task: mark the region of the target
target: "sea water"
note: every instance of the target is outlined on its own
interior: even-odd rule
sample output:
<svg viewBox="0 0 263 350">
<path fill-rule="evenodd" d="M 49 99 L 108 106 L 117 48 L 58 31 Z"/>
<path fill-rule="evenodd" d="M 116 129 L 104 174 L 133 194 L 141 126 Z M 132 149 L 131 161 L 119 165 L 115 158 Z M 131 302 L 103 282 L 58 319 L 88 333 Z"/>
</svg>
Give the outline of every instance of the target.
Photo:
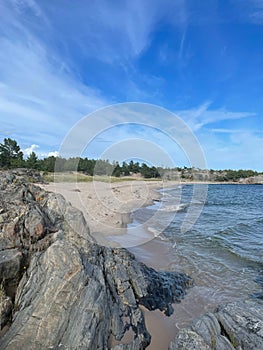
<svg viewBox="0 0 263 350">
<path fill-rule="evenodd" d="M 174 304 L 174 312 L 169 318 L 158 310 L 152 311 L 144 310 L 146 325 L 152 337 L 151 343 L 147 349 L 152 350 L 166 349 L 179 330 L 190 325 L 192 321 L 209 311 L 213 311 L 221 304 L 252 298 L 256 300 L 263 299 L 263 185 L 221 184 L 198 185 L 190 184 L 182 184 L 171 188 L 167 188 L 157 191 L 162 195 L 160 200 L 156 201 L 153 205 L 135 210 L 131 216 L 132 222 L 128 225 L 126 234 L 112 237 L 116 243 L 127 248 L 134 253 L 137 259 L 158 270 L 175 271 L 183 272 L 191 276 L 194 281 L 194 286 L 188 290 L 184 299 L 178 304 Z"/>
<path fill-rule="evenodd" d="M 132 215 L 133 221 L 132 226 L 144 231 L 148 231 L 148 235 L 157 236 L 161 243 L 168 245 L 166 262 L 161 269 L 180 271 L 189 274 L 195 280 L 195 287 L 190 293 L 192 301 L 187 300 L 183 302 L 186 308 L 188 303 L 193 309 L 193 300 L 198 306 L 197 315 L 203 311 L 212 310 L 217 304 L 249 298 L 263 298 L 262 288 L 263 262 L 263 185 L 211 184 L 206 187 L 206 198 L 193 197 L 196 185 L 183 185 L 162 191 L 163 199 L 151 206 L 134 211 Z M 193 207 L 199 215 L 191 224 L 189 229 L 183 229 L 185 220 L 191 220 L 187 215 L 191 209 L 194 213 Z M 139 245 L 132 250 L 136 255 L 143 255 L 144 246 Z M 158 260 L 158 250 L 155 250 L 155 259 Z M 191 310 L 186 311 L 191 315 Z"/>
</svg>

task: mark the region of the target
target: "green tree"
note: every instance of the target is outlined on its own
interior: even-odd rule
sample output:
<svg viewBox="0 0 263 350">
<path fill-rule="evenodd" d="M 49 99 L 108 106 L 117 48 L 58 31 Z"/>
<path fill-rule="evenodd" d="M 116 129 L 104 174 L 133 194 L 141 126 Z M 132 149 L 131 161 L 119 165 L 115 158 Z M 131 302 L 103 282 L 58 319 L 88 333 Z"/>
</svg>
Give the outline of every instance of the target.
<svg viewBox="0 0 263 350">
<path fill-rule="evenodd" d="M 42 160 L 41 161 L 41 170 L 49 172 L 54 172 L 56 161 L 56 157 L 52 156 L 48 156 L 50 157 L 45 158 Z"/>
<path fill-rule="evenodd" d="M 160 176 L 160 175 L 157 168 L 153 166 L 151 167 L 152 168 L 148 167 L 144 162 L 141 167 L 141 173 L 144 178 L 159 178 Z"/>
<path fill-rule="evenodd" d="M 38 169 L 38 158 L 35 152 L 32 152 L 26 160 L 26 167 L 29 168 L 34 169 Z"/>
<path fill-rule="evenodd" d="M 119 177 L 121 176 L 122 170 L 119 164 L 120 163 L 116 163 L 116 164 L 113 171 L 112 176 Z"/>
<path fill-rule="evenodd" d="M 125 162 L 123 162 L 122 165 L 122 171 L 124 176 L 129 176 L 130 174 L 129 167 L 127 163 Z"/>
<path fill-rule="evenodd" d="M 129 163 L 128 168 L 129 172 L 134 172 L 134 162 L 132 159 Z"/>
<path fill-rule="evenodd" d="M 10 168 L 21 167 L 24 165 L 23 156 L 23 152 L 21 151 L 19 146 L 16 141 L 10 138 L 4 138 L 4 143 L 0 144 L 0 166 L 6 168 Z"/>
<path fill-rule="evenodd" d="M 137 162 L 133 164 L 133 172 L 135 173 L 139 173 L 140 171 L 140 166 L 139 162 Z"/>
</svg>

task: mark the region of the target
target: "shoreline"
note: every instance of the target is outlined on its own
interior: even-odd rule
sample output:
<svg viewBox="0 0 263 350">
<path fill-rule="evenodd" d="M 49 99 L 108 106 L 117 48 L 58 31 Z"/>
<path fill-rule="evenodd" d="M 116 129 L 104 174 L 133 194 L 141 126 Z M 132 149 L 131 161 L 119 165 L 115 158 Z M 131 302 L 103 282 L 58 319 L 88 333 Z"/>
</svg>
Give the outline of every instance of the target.
<svg viewBox="0 0 263 350">
<path fill-rule="evenodd" d="M 111 244 L 107 239 L 111 236 L 125 236 L 127 233 L 126 225 L 132 222 L 130 216 L 133 210 L 152 205 L 156 199 L 158 202 L 162 196 L 156 190 L 164 188 L 172 188 L 178 186 L 198 184 L 197 185 L 219 184 L 224 185 L 221 183 L 201 183 L 170 181 L 165 182 L 141 181 L 122 182 L 110 184 L 108 183 L 98 183 L 93 187 L 93 183 L 80 183 L 76 184 L 64 183 L 57 183 L 50 185 L 41 185 L 45 190 L 56 191 L 64 195 L 66 199 L 83 212 L 88 224 L 91 229 L 91 234 L 97 239 L 99 244 L 105 244 L 105 238 L 108 245 Z M 205 301 L 205 296 L 201 295 L 195 287 L 188 291 L 184 300 L 179 304 L 174 305 L 175 309 L 174 313 L 168 317 L 158 310 L 152 311 L 143 308 L 147 328 L 152 336 L 152 343 L 146 348 L 150 350 L 158 350 L 162 347 L 167 349 L 170 342 L 182 327 L 180 323 L 180 316 L 183 315 L 183 319 L 190 319 L 189 323 L 195 318 L 200 316 L 207 311 L 213 311 L 213 308 L 209 310 L 209 301 Z M 135 255 L 136 259 L 158 270 L 168 270 L 170 262 L 168 260 L 171 245 L 157 237 L 152 236 L 152 238 L 149 242 L 127 249 Z M 90 217 L 91 212 L 98 217 Z M 98 235 L 100 229 L 102 234 Z M 188 314 L 191 309 L 191 315 Z"/>
<path fill-rule="evenodd" d="M 195 185 L 199 188 L 210 185 L 237 185 L 240 183 L 232 182 L 223 183 L 221 182 L 187 181 L 169 180 L 147 180 L 131 180 L 116 182 L 90 181 L 92 182 L 53 182 L 46 184 L 40 183 L 39 186 L 48 191 L 62 194 L 73 206 L 82 211 L 87 222 L 92 236 L 97 244 L 115 247 L 122 246 L 122 243 L 118 243 L 114 241 L 114 237 L 123 236 L 127 235 L 127 226 L 132 223 L 131 215 L 134 210 L 153 205 L 155 201 L 160 201 L 163 195 L 157 191 L 159 190 L 181 186 Z M 148 238 L 153 239 L 157 236 L 152 232 Z M 147 243 L 147 239 L 139 244 Z M 124 244 L 126 248 L 131 247 Z M 243 182 L 239 185 L 245 185 Z"/>
<path fill-rule="evenodd" d="M 60 193 L 74 206 L 82 211 L 89 224 L 92 233 L 96 235 L 99 231 L 107 236 L 112 234 L 111 230 L 115 230 L 115 234 L 123 234 L 123 230 L 127 224 L 131 222 L 130 215 L 134 210 L 151 205 L 156 201 L 159 201 L 162 196 L 156 191 L 177 186 L 192 185 L 247 185 L 243 183 L 229 182 L 223 182 L 185 181 L 186 182 L 178 181 L 144 180 L 113 182 L 102 182 L 97 180 L 92 182 L 51 182 L 47 184 L 40 183 L 39 186 L 48 191 Z M 90 204 L 90 200 L 95 200 L 94 205 Z"/>
</svg>

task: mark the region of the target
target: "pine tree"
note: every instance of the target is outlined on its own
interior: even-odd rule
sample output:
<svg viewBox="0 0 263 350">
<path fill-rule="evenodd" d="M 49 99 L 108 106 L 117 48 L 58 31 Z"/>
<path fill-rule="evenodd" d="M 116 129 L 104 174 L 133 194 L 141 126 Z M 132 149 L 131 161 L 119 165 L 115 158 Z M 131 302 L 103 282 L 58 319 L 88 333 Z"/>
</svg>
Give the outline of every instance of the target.
<svg viewBox="0 0 263 350">
<path fill-rule="evenodd" d="M 9 168 L 22 167 L 24 164 L 23 156 L 23 152 L 21 151 L 19 146 L 16 141 L 11 139 L 12 138 L 5 138 L 3 144 L 0 144 L 0 166 L 4 168 Z"/>
<path fill-rule="evenodd" d="M 38 160 L 37 156 L 35 152 L 32 152 L 29 156 L 26 161 L 26 166 L 27 168 L 36 169 L 38 168 Z"/>
</svg>

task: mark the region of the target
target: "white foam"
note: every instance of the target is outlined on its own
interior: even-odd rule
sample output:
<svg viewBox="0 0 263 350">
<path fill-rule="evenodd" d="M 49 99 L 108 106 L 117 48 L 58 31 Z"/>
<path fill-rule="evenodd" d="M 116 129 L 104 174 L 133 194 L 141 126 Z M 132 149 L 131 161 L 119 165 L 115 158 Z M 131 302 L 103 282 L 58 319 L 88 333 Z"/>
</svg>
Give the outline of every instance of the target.
<svg viewBox="0 0 263 350">
<path fill-rule="evenodd" d="M 154 237 L 158 237 L 159 236 L 161 232 L 156 229 L 152 227 L 148 227 L 148 229 L 147 227 L 148 231 L 154 234 Z"/>
<path fill-rule="evenodd" d="M 185 210 L 189 205 L 190 204 L 184 203 L 186 204 L 173 205 L 162 207 L 164 208 L 159 209 L 160 211 L 171 212 L 176 212 Z"/>
</svg>

